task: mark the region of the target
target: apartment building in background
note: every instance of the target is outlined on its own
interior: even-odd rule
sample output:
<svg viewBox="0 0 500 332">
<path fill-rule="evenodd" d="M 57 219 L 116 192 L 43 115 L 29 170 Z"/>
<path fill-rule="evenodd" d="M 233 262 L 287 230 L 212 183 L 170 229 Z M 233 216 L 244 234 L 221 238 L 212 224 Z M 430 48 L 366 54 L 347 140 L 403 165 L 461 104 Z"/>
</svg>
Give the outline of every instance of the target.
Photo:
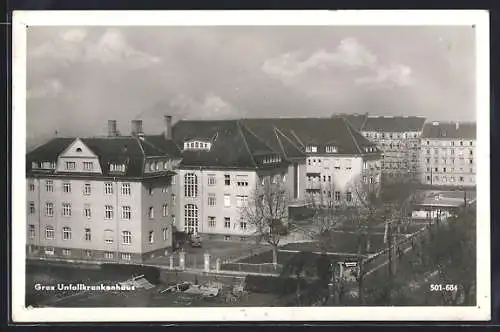
<svg viewBox="0 0 500 332">
<path fill-rule="evenodd" d="M 419 155 L 421 146 L 420 141 L 426 118 L 418 116 L 374 116 L 368 115 L 360 130 L 366 138 L 377 144 L 378 148 L 383 151 L 382 173 L 384 178 L 384 183 L 403 183 L 418 182 L 420 178 L 420 162 Z"/>
<path fill-rule="evenodd" d="M 285 136 L 306 155 L 306 167 L 305 171 L 306 195 L 308 203 L 321 206 L 345 204 L 355 204 L 359 202 L 360 196 L 369 190 L 378 195 L 381 182 L 381 152 L 373 143 L 366 139 L 343 117 L 332 117 L 330 118 L 289 118 L 267 119 L 244 119 L 244 124 L 254 132 L 258 133 L 273 128 L 278 132 Z"/>
<path fill-rule="evenodd" d="M 171 139 L 171 118 L 167 116 L 165 120 L 165 134 L 148 136 L 142 132 L 142 120 L 132 120 L 132 131 L 130 136 L 122 136 L 118 133 L 116 121 L 110 119 L 108 137 L 80 138 L 55 138 L 27 154 L 27 254 L 33 256 L 52 257 L 74 260 L 139 261 L 158 255 L 163 255 L 166 248 L 172 247 L 172 202 L 171 179 L 181 159 L 180 151 Z"/>
<path fill-rule="evenodd" d="M 183 157 L 176 179 L 177 214 L 176 225 L 179 230 L 200 235 L 207 240 L 247 241 L 255 232 L 243 217 L 243 210 L 254 198 L 256 189 L 266 181 L 280 181 L 289 191 L 291 204 L 301 204 L 304 200 L 305 184 L 304 186 L 305 156 L 290 140 L 278 131 L 272 130 L 262 133 L 256 134 L 245 125 L 244 121 L 238 120 L 202 121 L 190 121 L 180 120 L 173 127 L 173 138 L 182 151 Z"/>
<path fill-rule="evenodd" d="M 420 160 L 421 174 L 421 182 L 426 185 L 437 186 L 468 187 L 476 185 L 476 123 L 468 122 L 430 122 L 425 124 L 421 140 L 421 156 Z"/>
</svg>

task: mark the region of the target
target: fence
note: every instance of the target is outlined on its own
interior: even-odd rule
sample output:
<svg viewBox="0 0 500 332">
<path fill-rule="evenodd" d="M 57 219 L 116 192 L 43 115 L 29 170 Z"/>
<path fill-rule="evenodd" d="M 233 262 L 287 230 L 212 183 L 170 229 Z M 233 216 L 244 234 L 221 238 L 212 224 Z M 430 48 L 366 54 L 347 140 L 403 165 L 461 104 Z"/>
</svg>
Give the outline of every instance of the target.
<svg viewBox="0 0 500 332">
<path fill-rule="evenodd" d="M 229 263 L 221 265 L 221 271 L 230 271 L 247 272 L 251 273 L 270 274 L 280 274 L 284 267 L 280 264 L 275 265 L 272 263 L 257 263 L 259 264 L 251 263 L 240 263 L 234 262 L 236 263 Z"/>
</svg>

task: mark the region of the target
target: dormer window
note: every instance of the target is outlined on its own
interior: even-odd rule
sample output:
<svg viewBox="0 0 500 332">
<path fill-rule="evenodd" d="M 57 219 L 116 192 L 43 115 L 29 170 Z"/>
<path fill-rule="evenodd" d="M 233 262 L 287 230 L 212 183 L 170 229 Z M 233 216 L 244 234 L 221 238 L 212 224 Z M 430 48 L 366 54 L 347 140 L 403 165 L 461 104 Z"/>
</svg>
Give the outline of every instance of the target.
<svg viewBox="0 0 500 332">
<path fill-rule="evenodd" d="M 328 145 L 330 146 L 326 146 L 326 152 L 329 153 L 337 153 L 338 151 L 337 147 L 335 146 Z"/>
<path fill-rule="evenodd" d="M 125 172 L 125 165 L 123 164 L 110 164 L 110 169 L 109 167 L 110 172 Z"/>
<path fill-rule="evenodd" d="M 307 146 L 306 147 L 306 152 L 316 153 L 317 151 L 317 146 L 313 145 L 309 145 Z"/>
<path fill-rule="evenodd" d="M 76 168 L 76 162 L 70 161 L 68 162 L 66 162 L 65 167 L 66 165 L 66 170 L 75 170 Z"/>
<path fill-rule="evenodd" d="M 187 150 L 206 150 L 206 151 L 210 150 L 211 146 L 211 143 L 207 142 L 199 141 L 194 141 L 190 142 L 185 142 L 184 145 L 184 149 Z"/>
</svg>

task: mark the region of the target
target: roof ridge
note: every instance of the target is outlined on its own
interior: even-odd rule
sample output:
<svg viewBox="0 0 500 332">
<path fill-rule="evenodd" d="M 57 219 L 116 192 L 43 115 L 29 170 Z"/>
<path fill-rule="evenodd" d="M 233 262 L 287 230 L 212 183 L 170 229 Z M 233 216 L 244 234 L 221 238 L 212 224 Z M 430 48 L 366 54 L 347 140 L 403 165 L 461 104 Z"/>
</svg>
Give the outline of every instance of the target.
<svg viewBox="0 0 500 332">
<path fill-rule="evenodd" d="M 305 144 L 300 139 L 293 129 L 290 129 L 291 134 L 293 135 L 302 146 L 302 148 L 305 148 Z"/>
<path fill-rule="evenodd" d="M 275 128 L 281 136 L 285 138 L 285 139 L 289 141 L 289 143 L 293 145 L 296 149 L 302 153 L 302 150 L 286 135 L 279 129 L 275 127 Z"/>
<path fill-rule="evenodd" d="M 288 155 L 287 155 L 283 145 L 281 141 L 278 136 L 277 128 L 274 125 L 273 127 L 273 131 L 275 135 L 279 145 L 280 145 L 281 149 L 282 150 L 285 157 L 288 158 Z"/>
<path fill-rule="evenodd" d="M 248 153 L 249 153 L 251 159 L 254 166 L 255 167 L 257 167 L 257 163 L 256 163 L 254 158 L 252 154 L 249 146 L 244 134 L 243 135 L 242 127 L 239 119 L 238 121 L 237 119 L 236 123 L 239 132 L 243 140 L 243 141 Z"/>
<path fill-rule="evenodd" d="M 245 130 L 246 130 L 253 136 L 268 148 L 270 151 L 275 152 L 273 148 L 272 148 L 262 139 L 246 126 L 244 126 Z"/>
<path fill-rule="evenodd" d="M 362 151 L 358 143 L 351 130 L 350 125 L 346 119 L 344 118 L 342 118 L 345 125 L 350 135 L 354 142 L 356 147 L 358 150 L 361 155 L 362 153 Z"/>
</svg>

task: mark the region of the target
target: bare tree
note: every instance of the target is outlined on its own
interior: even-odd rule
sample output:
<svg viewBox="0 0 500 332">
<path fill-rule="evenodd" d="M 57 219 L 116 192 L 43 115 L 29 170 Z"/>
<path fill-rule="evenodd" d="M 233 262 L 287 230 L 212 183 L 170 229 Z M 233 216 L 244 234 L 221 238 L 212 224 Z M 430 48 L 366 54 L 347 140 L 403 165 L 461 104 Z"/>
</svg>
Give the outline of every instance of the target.
<svg viewBox="0 0 500 332">
<path fill-rule="evenodd" d="M 241 217 L 248 222 L 249 226 L 253 230 L 258 242 L 264 242 L 272 246 L 273 260 L 273 264 L 276 266 L 278 262 L 278 248 L 281 239 L 289 233 L 288 209 L 290 201 L 290 195 L 280 176 L 270 176 L 264 178 L 263 184 L 259 184 L 250 198 L 248 204 L 242 208 Z"/>
</svg>

